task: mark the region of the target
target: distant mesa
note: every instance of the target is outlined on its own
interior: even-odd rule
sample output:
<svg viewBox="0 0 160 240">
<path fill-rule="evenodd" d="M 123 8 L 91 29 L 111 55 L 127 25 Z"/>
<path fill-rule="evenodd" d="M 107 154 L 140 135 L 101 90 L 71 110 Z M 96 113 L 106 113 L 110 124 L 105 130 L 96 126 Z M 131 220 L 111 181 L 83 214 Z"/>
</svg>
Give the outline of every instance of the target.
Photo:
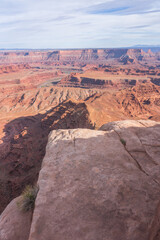
<svg viewBox="0 0 160 240">
<path fill-rule="evenodd" d="M 3 52 L 5 51 L 0 51 L 0 63 L 31 63 L 36 62 L 34 63 L 43 62 L 57 62 L 65 64 L 66 63 L 76 63 L 76 62 L 80 64 L 93 63 L 98 63 L 100 64 L 115 60 L 120 61 L 124 60 L 125 59 L 129 62 L 128 63 L 136 61 L 140 61 L 145 60 L 152 56 L 152 57 L 154 61 L 158 60 L 159 54 L 158 52 L 152 52 L 150 49 L 147 53 L 141 49 L 127 49 L 124 48 L 120 49 L 87 49 L 69 50 L 37 51 L 27 51 L 29 52 L 23 51 L 11 51 Z M 127 64 L 126 60 L 124 63 Z M 127 60 L 126 57 L 127 57 L 129 58 Z"/>
</svg>

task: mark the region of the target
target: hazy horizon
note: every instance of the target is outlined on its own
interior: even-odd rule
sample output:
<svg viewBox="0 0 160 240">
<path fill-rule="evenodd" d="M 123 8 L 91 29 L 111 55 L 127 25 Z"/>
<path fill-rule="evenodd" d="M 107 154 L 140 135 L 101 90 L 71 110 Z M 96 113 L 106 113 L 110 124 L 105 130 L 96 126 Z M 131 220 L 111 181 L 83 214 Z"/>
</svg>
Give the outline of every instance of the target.
<svg viewBox="0 0 160 240">
<path fill-rule="evenodd" d="M 54 50 L 52 51 L 56 50 L 54 51 L 63 50 L 80 50 L 87 49 L 85 50 L 91 49 L 95 50 L 104 49 L 155 49 L 157 48 L 159 52 L 160 46 L 160 45 L 138 45 L 134 46 L 126 47 L 114 47 L 104 48 L 98 47 L 100 48 L 93 48 L 95 47 L 91 48 L 90 47 L 82 48 L 0 48 L 0 51 L 24 51 L 22 50 L 27 51 L 25 50 L 31 51 L 33 50 L 34 51 L 38 50 L 43 51 L 52 50 L 50 51 Z"/>
<path fill-rule="evenodd" d="M 95 48 L 130 48 L 139 45 L 159 45 L 160 35 L 160 23 L 159 19 L 160 9 L 160 4 L 159 0 L 153 0 L 152 2 L 148 0 L 136 0 L 132 1 L 126 0 L 108 0 L 104 1 L 98 0 L 90 0 L 86 1 L 70 0 L 66 1 L 62 0 L 57 1 L 47 0 L 45 2 L 41 0 L 1 0 L 0 19 L 0 30 L 1 34 L 0 45 L 0 49 L 72 49 Z"/>
</svg>

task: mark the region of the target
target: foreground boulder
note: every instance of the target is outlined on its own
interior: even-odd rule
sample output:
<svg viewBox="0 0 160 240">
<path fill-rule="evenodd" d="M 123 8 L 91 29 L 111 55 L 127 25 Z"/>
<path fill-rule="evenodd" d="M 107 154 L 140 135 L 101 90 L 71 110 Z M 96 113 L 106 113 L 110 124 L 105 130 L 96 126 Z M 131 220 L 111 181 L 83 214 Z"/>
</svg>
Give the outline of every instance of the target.
<svg viewBox="0 0 160 240">
<path fill-rule="evenodd" d="M 28 238 L 30 230 L 32 216 L 32 212 L 29 212 L 25 213 L 19 210 L 17 203 L 19 202 L 21 197 L 17 197 L 19 198 L 16 198 L 7 206 L 5 210 L 0 217 L 0 240 L 28 240 Z"/>
<path fill-rule="evenodd" d="M 155 214 L 150 230 L 149 235 L 149 239 L 147 240 L 160 240 L 160 203 L 159 203 L 157 208 L 156 209 Z"/>
<path fill-rule="evenodd" d="M 152 121 L 123 121 L 106 124 L 98 131 L 85 129 L 63 130 L 55 130 L 50 133 L 45 156 L 43 162 L 38 181 L 39 189 L 36 201 L 28 240 L 47 240 L 51 239 L 58 240 L 148 240 L 150 228 L 151 229 L 156 207 L 160 198 L 160 180 L 159 176 L 160 168 L 160 124 Z M 0 231 L 2 228 L 2 219 L 0 222 Z M 15 238 L 13 233 L 12 240 L 20 240 Z"/>
</svg>

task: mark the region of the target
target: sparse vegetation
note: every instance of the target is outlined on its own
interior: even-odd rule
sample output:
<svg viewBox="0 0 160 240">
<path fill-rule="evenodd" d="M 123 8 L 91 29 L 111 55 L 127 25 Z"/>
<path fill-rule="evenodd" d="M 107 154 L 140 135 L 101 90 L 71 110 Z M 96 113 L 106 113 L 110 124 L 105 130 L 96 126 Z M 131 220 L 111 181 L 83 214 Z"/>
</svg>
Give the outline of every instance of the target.
<svg viewBox="0 0 160 240">
<path fill-rule="evenodd" d="M 26 187 L 22 193 L 21 198 L 21 200 L 17 202 L 17 204 L 20 210 L 24 212 L 31 211 L 34 209 L 35 202 L 37 195 L 38 191 L 38 187 L 36 186 L 31 186 L 30 185 L 26 186 Z"/>
<path fill-rule="evenodd" d="M 123 145 L 126 146 L 126 142 L 122 137 L 120 140 Z"/>
<path fill-rule="evenodd" d="M 96 122 L 94 122 L 93 129 L 96 129 Z"/>
</svg>

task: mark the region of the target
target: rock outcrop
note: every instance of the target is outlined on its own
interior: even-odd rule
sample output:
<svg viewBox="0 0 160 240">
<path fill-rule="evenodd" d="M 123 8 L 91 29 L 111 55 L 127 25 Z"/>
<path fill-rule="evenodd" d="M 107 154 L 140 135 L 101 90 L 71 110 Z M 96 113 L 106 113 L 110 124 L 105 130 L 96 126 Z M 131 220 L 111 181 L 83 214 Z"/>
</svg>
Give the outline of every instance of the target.
<svg viewBox="0 0 160 240">
<path fill-rule="evenodd" d="M 159 86 L 160 84 L 160 80 L 159 75 L 160 77 L 160 72 L 159 68 L 150 69 L 149 67 L 136 66 L 136 69 L 134 65 L 134 64 L 131 63 L 131 65 L 126 67 L 122 66 L 121 67 L 115 66 L 117 67 L 113 66 L 99 65 L 99 67 L 93 67 L 82 72 L 78 73 L 71 73 L 70 75 L 66 76 L 65 76 L 59 81 L 58 86 L 69 87 L 94 88 L 106 88 L 115 89 L 130 88 L 139 84 L 148 83 L 152 83 Z"/>
<path fill-rule="evenodd" d="M 31 89 L 28 91 L 24 91 L 24 89 L 20 89 L 17 92 L 15 88 L 12 90 L 15 91 L 13 94 L 7 93 L 2 92 L 0 95 L 0 107 L 1 117 L 5 118 L 11 115 L 15 118 L 17 117 L 15 116 L 22 116 L 27 115 L 36 114 L 39 112 L 43 112 L 48 110 L 67 100 L 71 99 L 78 100 L 84 100 L 97 93 L 101 93 L 99 89 L 84 89 L 76 88 L 78 89 L 71 88 L 49 87 L 43 87 L 45 88 Z"/>
<path fill-rule="evenodd" d="M 88 89 L 51 87 L 31 90 L 33 91 L 15 93 L 14 97 L 5 97 L 1 98 L 0 109 L 1 113 L 0 126 L 0 169 L 1 173 L 0 178 L 0 213 L 8 203 L 15 197 L 19 195 L 22 189 L 26 184 L 33 183 L 37 178 L 40 166 L 45 153 L 45 147 L 47 142 L 47 138 L 50 131 L 55 129 L 89 128 L 98 128 L 103 124 L 109 122 L 128 119 L 152 119 L 160 122 L 160 96 L 159 98 L 160 87 L 153 84 L 142 84 L 130 89 L 124 89 L 117 92 L 98 90 L 100 89 Z M 66 102 L 63 100 L 74 98 L 70 101 Z"/>
<path fill-rule="evenodd" d="M 38 180 L 39 190 L 36 201 L 29 233 L 29 237 L 23 238 L 23 240 L 40 240 L 49 239 L 62 240 L 96 240 L 104 240 L 108 239 L 113 240 L 148 240 L 151 225 L 160 196 L 160 175 L 159 177 L 160 165 L 159 149 L 160 143 L 160 123 L 148 120 L 146 121 L 138 120 L 140 121 L 126 121 L 109 123 L 102 126 L 100 130 L 79 129 L 65 130 L 55 130 L 50 133 L 45 156 L 42 165 Z M 9 236 L 13 240 L 18 240 L 15 237 L 16 225 L 12 223 L 13 228 Z M 0 218 L 0 231 L 4 225 L 4 218 Z M 11 217 L 6 208 L 2 215 Z M 0 240 L 8 240 L 7 231 L 8 226 L 6 230 L 6 237 Z"/>
<path fill-rule="evenodd" d="M 139 61 L 142 62 L 142 61 L 146 62 L 146 61 L 150 62 L 150 61 L 154 62 L 159 61 L 159 53 L 145 52 L 143 50 L 139 49 L 80 49 L 78 50 L 63 50 L 35 51 L 0 51 L 0 63 L 31 63 L 36 62 L 41 63 L 41 62 L 61 64 L 70 63 L 82 64 L 93 63 L 100 63 L 113 62 L 114 60 L 118 62 L 122 62 L 123 64 L 132 63 Z"/>
<path fill-rule="evenodd" d="M 31 68 L 30 65 L 26 64 L 16 64 L 12 65 L 8 65 L 10 66 L 6 65 L 5 67 L 5 65 L 0 67 L 0 74 L 1 74 L 8 73 L 6 74 L 13 72 L 17 72 L 23 69 L 30 69 Z"/>
<path fill-rule="evenodd" d="M 7 207 L 3 213 L 0 217 L 0 240 L 28 240 L 31 225 L 32 213 L 33 212 L 21 212 L 18 208 L 17 204 L 21 197 L 17 197 L 19 198 L 14 199 Z"/>
<path fill-rule="evenodd" d="M 88 128 L 92 129 L 94 126 L 90 118 L 87 106 L 84 102 L 75 102 L 70 100 L 65 102 L 50 110 L 43 114 L 39 114 L 32 116 L 18 118 L 12 121 L 5 125 L 4 130 L 4 136 L 1 138 L 0 151 L 0 213 L 9 202 L 20 194 L 25 185 L 29 184 L 33 184 L 37 179 L 43 158 L 45 154 L 45 150 L 49 134 L 51 130 L 58 129 L 83 128 Z"/>
<path fill-rule="evenodd" d="M 149 236 L 148 240 L 160 240 L 160 203 L 159 203 L 155 211 L 155 215 L 151 226 L 150 229 Z"/>
<path fill-rule="evenodd" d="M 136 86 L 131 89 L 127 89 L 120 91 L 116 94 L 116 98 L 122 109 L 131 116 L 135 117 L 138 116 L 139 118 L 143 118 L 145 116 L 153 120 L 160 121 L 160 87 L 153 84 L 149 84 L 145 83 L 144 84 L 140 84 Z"/>
</svg>

